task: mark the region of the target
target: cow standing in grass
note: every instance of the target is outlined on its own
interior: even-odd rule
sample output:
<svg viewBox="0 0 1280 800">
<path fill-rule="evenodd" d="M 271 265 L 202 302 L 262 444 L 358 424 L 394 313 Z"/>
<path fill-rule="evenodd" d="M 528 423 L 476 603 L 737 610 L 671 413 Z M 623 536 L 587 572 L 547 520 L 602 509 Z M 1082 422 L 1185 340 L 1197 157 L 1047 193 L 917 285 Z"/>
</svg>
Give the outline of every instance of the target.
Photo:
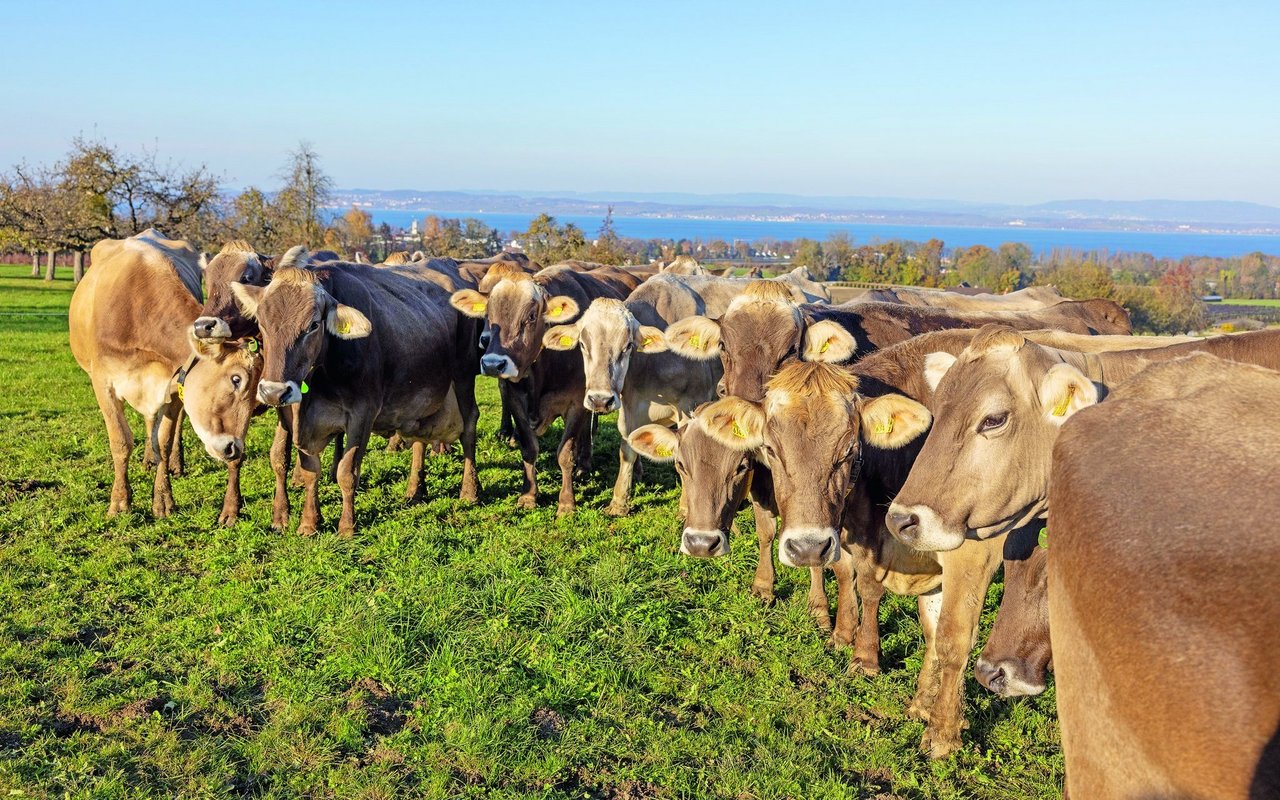
<svg viewBox="0 0 1280 800">
<path fill-rule="evenodd" d="M 90 375 L 96 399 L 106 424 L 114 468 L 113 484 L 107 513 L 110 517 L 129 509 L 132 497 L 127 474 L 134 438 L 123 409 L 126 402 L 143 416 L 148 450 L 154 452 L 157 465 L 152 498 L 152 513 L 158 517 L 168 516 L 174 509 L 169 472 L 179 470 L 181 403 L 173 377 L 189 357 L 186 331 L 200 311 L 202 294 L 198 253 L 185 241 L 170 240 L 154 229 L 150 229 L 124 240 L 103 240 L 95 245 L 90 256 L 95 266 L 76 287 L 69 308 L 70 348 L 78 364 Z"/>
<path fill-rule="evenodd" d="M 464 316 L 486 320 L 487 343 L 480 362 L 483 374 L 499 378 L 504 401 L 513 411 L 524 464 L 524 487 L 517 504 L 524 509 L 536 506 L 538 437 L 558 417 L 564 417 L 564 431 L 556 458 L 563 477 L 557 510 L 561 515 L 574 511 L 573 472 L 590 455 L 592 414 L 582 404 L 585 380 L 581 358 L 575 354 L 543 350 L 543 338 L 547 326 L 572 321 L 597 298 L 623 299 L 641 283 L 640 278 L 622 269 L 605 266 L 582 272 L 576 265 L 556 265 L 531 275 L 499 265 L 492 268 L 480 288 L 454 292 L 450 302 Z"/>
</svg>

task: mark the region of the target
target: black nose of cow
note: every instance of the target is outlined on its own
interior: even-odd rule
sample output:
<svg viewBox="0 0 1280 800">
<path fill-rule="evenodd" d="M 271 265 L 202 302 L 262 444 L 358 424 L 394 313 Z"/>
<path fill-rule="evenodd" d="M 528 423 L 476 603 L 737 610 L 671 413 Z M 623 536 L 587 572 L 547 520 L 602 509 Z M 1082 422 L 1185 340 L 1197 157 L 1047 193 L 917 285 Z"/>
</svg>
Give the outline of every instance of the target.
<svg viewBox="0 0 1280 800">
<path fill-rule="evenodd" d="M 217 325 L 218 320 L 213 317 L 199 317 L 193 324 L 193 332 L 196 337 L 204 339 L 211 338 Z"/>
<path fill-rule="evenodd" d="M 506 361 L 504 356 L 490 354 L 481 357 L 481 370 L 487 376 L 498 376 L 502 371 Z"/>
<path fill-rule="evenodd" d="M 616 398 L 614 394 L 610 392 L 588 392 L 586 395 L 586 405 L 589 410 L 598 413 L 606 413 L 613 410 L 616 406 Z"/>
<path fill-rule="evenodd" d="M 812 538 L 806 538 L 794 537 L 787 540 L 785 547 L 791 562 L 797 566 L 823 566 L 830 562 L 834 543 L 834 537 Z"/>
<path fill-rule="evenodd" d="M 223 450 L 223 453 L 227 461 L 234 461 L 239 459 L 244 454 L 240 445 L 237 441 L 233 440 L 226 444 Z"/>
<path fill-rule="evenodd" d="M 981 659 L 975 664 L 975 674 L 980 684 L 995 694 L 1003 696 L 1008 688 L 1008 676 L 1003 666 L 991 664 Z"/>
<path fill-rule="evenodd" d="M 714 532 L 702 532 L 686 531 L 683 535 L 683 549 L 688 555 L 699 558 L 713 558 L 722 554 L 722 545 L 724 537 L 720 533 Z"/>
<path fill-rule="evenodd" d="M 482 350 L 486 350 L 490 344 L 491 338 L 491 332 L 488 330 L 483 330 L 478 337 L 478 347 Z"/>
<path fill-rule="evenodd" d="M 914 539 L 919 531 L 919 517 L 914 513 L 890 512 L 886 517 L 886 524 L 890 531 L 901 540 L 908 543 Z"/>
</svg>

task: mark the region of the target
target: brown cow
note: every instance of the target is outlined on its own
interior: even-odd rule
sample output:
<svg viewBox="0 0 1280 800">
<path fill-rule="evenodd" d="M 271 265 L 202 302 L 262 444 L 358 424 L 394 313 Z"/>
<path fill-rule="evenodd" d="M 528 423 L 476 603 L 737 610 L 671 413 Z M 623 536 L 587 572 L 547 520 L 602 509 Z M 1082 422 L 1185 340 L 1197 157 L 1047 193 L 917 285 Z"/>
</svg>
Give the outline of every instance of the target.
<svg viewBox="0 0 1280 800">
<path fill-rule="evenodd" d="M 557 417 L 564 417 L 566 423 L 556 459 L 563 475 L 557 513 L 568 514 L 574 510 L 573 475 L 575 465 L 584 465 L 589 455 L 591 413 L 583 406 L 584 378 L 582 359 L 575 354 L 543 350 L 544 333 L 548 325 L 572 321 L 599 296 L 622 300 L 641 283 L 640 279 L 627 271 L 603 265 L 584 272 L 575 265 L 553 265 L 533 275 L 495 264 L 479 289 L 466 289 L 453 293 L 450 303 L 464 316 L 487 321 L 488 342 L 480 363 L 483 374 L 499 378 L 503 400 L 512 407 L 524 463 L 524 488 L 517 502 L 522 509 L 536 506 L 538 437 Z"/>
<path fill-rule="evenodd" d="M 1280 400 L 1280 373 L 1200 355 L 1149 367 L 1095 408 L 1088 408 L 1065 424 L 1053 450 L 1049 512 L 1048 603 L 1056 670 L 1057 699 L 1066 769 L 1066 795 L 1073 798 L 1272 798 L 1280 796 L 1280 645 L 1274 626 L 1280 617 L 1280 544 L 1275 535 L 1280 509 L 1280 431 L 1275 422 Z"/>
<path fill-rule="evenodd" d="M 232 289 L 243 313 L 258 320 L 262 334 L 263 373 L 257 389 L 258 399 L 271 406 L 298 405 L 296 424 L 305 498 L 299 533 L 312 534 L 321 522 L 316 481 L 320 451 L 333 436 L 344 432 L 347 440 L 337 473 L 344 503 L 337 531 L 349 536 L 355 529 L 354 500 L 362 458 L 370 432 L 397 433 L 411 441 L 451 441 L 462 437 L 464 453 L 461 498 L 474 501 L 478 492 L 474 461 L 475 406 L 466 361 L 469 354 L 460 352 L 459 319 L 447 306 L 447 294 L 432 282 L 400 275 L 394 270 L 340 262 L 325 263 L 320 271 L 305 270 L 306 254 L 295 249 L 276 271 L 267 288 L 233 284 Z M 272 519 L 279 528 L 287 525 L 289 511 L 278 500 Z"/>
<path fill-rule="evenodd" d="M 152 228 L 128 239 L 99 241 L 90 253 L 94 267 L 76 287 L 69 308 L 70 348 L 78 364 L 89 374 L 106 425 L 114 467 L 113 485 L 107 513 L 110 517 L 129 509 L 132 497 L 127 472 L 134 439 L 123 409 L 126 402 L 143 416 L 148 446 L 155 452 L 157 466 L 152 498 L 152 514 L 164 518 L 175 509 L 170 484 L 170 456 L 180 443 L 180 402 L 173 376 L 188 358 L 186 330 L 199 313 L 202 296 L 198 253 L 185 241 L 169 240 Z"/>
<path fill-rule="evenodd" d="M 957 311 L 1020 311 L 1035 310 L 1058 304 L 1068 299 L 1051 286 L 1035 286 L 1002 295 L 992 294 L 967 295 L 946 291 L 933 291 L 901 287 L 868 291 L 860 300 L 895 302 L 907 305 L 941 308 Z"/>
</svg>

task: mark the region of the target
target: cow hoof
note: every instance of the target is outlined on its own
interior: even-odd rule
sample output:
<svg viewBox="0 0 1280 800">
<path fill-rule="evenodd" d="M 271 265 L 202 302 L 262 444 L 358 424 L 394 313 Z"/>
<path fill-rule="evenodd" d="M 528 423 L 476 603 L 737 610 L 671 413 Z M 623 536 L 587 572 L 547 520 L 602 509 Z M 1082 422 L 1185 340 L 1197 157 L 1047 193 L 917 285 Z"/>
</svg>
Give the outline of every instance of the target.
<svg viewBox="0 0 1280 800">
<path fill-rule="evenodd" d="M 218 519 L 218 523 L 223 526 L 228 527 L 235 525 L 238 520 L 238 509 L 233 511 L 225 511 L 221 512 Z"/>
<path fill-rule="evenodd" d="M 863 675 L 873 677 L 879 675 L 881 671 L 878 662 L 874 662 L 862 659 L 861 657 L 856 656 L 851 659 L 847 671 L 848 676 Z"/>
<path fill-rule="evenodd" d="M 476 504 L 479 499 L 479 491 L 478 487 L 463 487 L 459 496 L 459 500 L 464 503 L 471 504 Z"/>
<path fill-rule="evenodd" d="M 313 525 L 300 524 L 297 530 L 298 536 L 311 537 L 316 533 L 316 527 Z"/>
<path fill-rule="evenodd" d="M 129 511 L 130 501 L 127 499 L 111 499 L 107 512 L 107 517 L 113 517 Z"/>
<path fill-rule="evenodd" d="M 346 540 L 353 537 L 355 530 L 354 526 L 340 526 L 337 532 L 338 538 Z"/>
<path fill-rule="evenodd" d="M 774 600 L 773 586 L 770 584 L 756 583 L 751 586 L 750 593 L 758 598 L 767 605 L 771 605 Z"/>
<path fill-rule="evenodd" d="M 536 496 L 523 495 L 518 498 L 517 503 L 518 508 L 529 510 L 536 508 Z"/>
<path fill-rule="evenodd" d="M 611 503 L 607 508 L 605 513 L 609 516 L 618 517 L 627 516 L 630 512 L 630 508 L 629 504 L 623 503 Z"/>
<path fill-rule="evenodd" d="M 820 630 L 826 632 L 832 631 L 832 623 L 828 612 L 825 607 L 810 607 L 809 611 L 815 623 Z"/>
<path fill-rule="evenodd" d="M 508 435 L 505 438 L 501 437 L 507 446 L 511 449 L 517 449 L 520 445 L 518 439 L 513 436 Z"/>
<path fill-rule="evenodd" d="M 152 511 L 153 517 L 159 519 L 168 517 L 176 510 L 172 498 L 162 498 L 153 500 Z"/>
<path fill-rule="evenodd" d="M 852 646 L 852 639 L 839 633 L 833 633 L 827 640 L 827 646 L 833 649 L 840 649 Z"/>
<path fill-rule="evenodd" d="M 907 716 L 912 719 L 918 720 L 927 723 L 930 718 L 930 712 L 923 702 L 917 699 L 912 702 L 907 711 Z"/>
<path fill-rule="evenodd" d="M 573 514 L 575 510 L 575 504 L 571 503 L 566 503 L 560 502 L 557 507 L 557 517 L 564 517 Z"/>
<path fill-rule="evenodd" d="M 419 490 L 405 493 L 405 503 L 408 505 L 412 505 L 420 503 L 426 499 L 423 491 L 419 489 Z"/>
<path fill-rule="evenodd" d="M 927 728 L 920 742 L 920 749 L 927 754 L 930 759 L 936 760 L 945 758 L 960 750 L 962 745 L 959 733 L 948 733 Z"/>
</svg>

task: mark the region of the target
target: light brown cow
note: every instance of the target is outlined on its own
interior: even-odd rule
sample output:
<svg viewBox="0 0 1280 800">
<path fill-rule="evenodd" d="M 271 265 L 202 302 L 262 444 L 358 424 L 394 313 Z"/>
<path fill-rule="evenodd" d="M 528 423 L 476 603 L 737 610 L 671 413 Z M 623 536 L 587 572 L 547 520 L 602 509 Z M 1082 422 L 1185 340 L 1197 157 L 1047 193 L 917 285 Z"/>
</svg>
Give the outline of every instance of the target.
<svg viewBox="0 0 1280 800">
<path fill-rule="evenodd" d="M 199 313 L 202 297 L 198 254 L 186 241 L 170 240 L 152 228 L 124 240 L 104 240 L 95 245 L 90 256 L 94 266 L 76 288 L 69 307 L 70 348 L 78 364 L 88 373 L 107 428 L 114 467 L 114 480 L 107 512 L 109 517 L 129 509 L 132 497 L 127 472 L 134 439 L 123 408 L 126 402 L 143 416 L 148 444 L 158 457 L 152 499 L 152 514 L 165 517 L 175 509 L 170 484 L 170 456 L 180 438 L 180 402 L 173 376 L 189 357 L 186 331 Z"/>
<path fill-rule="evenodd" d="M 1280 617 L 1280 544 L 1275 535 L 1280 512 L 1280 429 L 1274 424 L 1280 403 L 1280 373 L 1200 355 L 1153 366 L 1116 390 L 1110 399 L 1071 418 L 1054 446 L 1049 513 L 1048 599 L 1068 797 L 1075 798 L 1272 798 L 1280 796 L 1280 646 L 1274 625 Z"/>
<path fill-rule="evenodd" d="M 1043 516 L 1046 507 L 1051 447 L 1061 426 L 1072 414 L 1097 402 L 1113 384 L 1133 375 L 1151 362 L 1202 352 L 1270 367 L 1280 367 L 1280 330 L 1267 330 L 1131 352 L 1084 354 L 1040 346 L 1008 327 L 988 326 L 958 358 L 945 353 L 930 360 L 925 369 L 936 390 L 934 422 L 916 464 L 889 511 L 890 528 L 909 545 L 926 550 L 955 549 L 968 539 L 995 537 Z M 916 426 L 912 435 L 923 435 L 926 427 Z"/>
<path fill-rule="evenodd" d="M 946 291 L 933 291 L 899 287 L 892 289 L 872 290 L 860 299 L 902 303 L 906 305 L 941 308 L 958 311 L 1024 311 L 1041 309 L 1068 300 L 1052 286 L 1035 286 L 1002 295 L 984 294 L 969 295 Z"/>
</svg>

